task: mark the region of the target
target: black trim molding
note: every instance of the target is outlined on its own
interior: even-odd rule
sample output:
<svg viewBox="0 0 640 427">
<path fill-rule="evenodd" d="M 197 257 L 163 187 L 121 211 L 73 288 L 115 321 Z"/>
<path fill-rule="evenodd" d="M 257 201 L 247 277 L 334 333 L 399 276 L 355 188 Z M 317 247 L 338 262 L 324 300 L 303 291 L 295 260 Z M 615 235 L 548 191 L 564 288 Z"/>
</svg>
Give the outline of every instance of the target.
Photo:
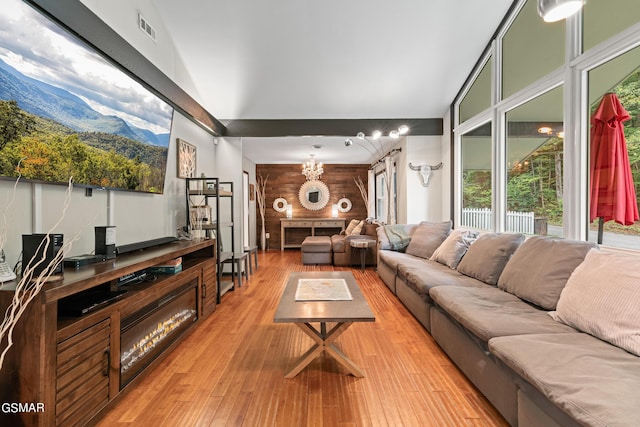
<svg viewBox="0 0 640 427">
<path fill-rule="evenodd" d="M 232 120 L 226 123 L 227 136 L 260 137 L 312 136 L 354 136 L 361 131 L 370 136 L 374 130 L 380 130 L 384 135 L 404 124 L 410 127 L 409 135 L 443 135 L 443 120 L 439 118 L 424 119 L 407 118 L 405 119 L 307 119 L 285 120 Z"/>
</svg>

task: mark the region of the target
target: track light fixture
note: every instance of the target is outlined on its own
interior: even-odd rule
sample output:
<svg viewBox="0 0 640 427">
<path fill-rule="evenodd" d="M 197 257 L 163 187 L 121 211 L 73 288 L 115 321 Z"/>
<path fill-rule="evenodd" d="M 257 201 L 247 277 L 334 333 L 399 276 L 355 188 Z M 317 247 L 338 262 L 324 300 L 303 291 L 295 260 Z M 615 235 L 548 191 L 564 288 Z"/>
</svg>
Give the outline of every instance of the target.
<svg viewBox="0 0 640 427">
<path fill-rule="evenodd" d="M 383 157 L 384 155 L 384 146 L 380 139 L 383 134 L 381 130 L 374 130 L 369 139 L 364 132 L 358 132 L 356 135 L 356 140 L 349 138 L 345 139 L 344 144 L 346 147 L 350 147 L 356 142 L 357 142 L 374 156 Z M 408 134 L 409 130 L 409 126 L 403 124 L 396 129 L 391 130 L 388 135 L 391 139 L 398 139 L 400 136 Z M 364 141 L 370 146 L 368 146 L 360 141 Z"/>
<path fill-rule="evenodd" d="M 583 0 L 538 0 L 538 13 L 540 17 L 542 17 L 545 22 L 555 22 L 567 18 L 580 10 L 584 4 Z"/>
</svg>

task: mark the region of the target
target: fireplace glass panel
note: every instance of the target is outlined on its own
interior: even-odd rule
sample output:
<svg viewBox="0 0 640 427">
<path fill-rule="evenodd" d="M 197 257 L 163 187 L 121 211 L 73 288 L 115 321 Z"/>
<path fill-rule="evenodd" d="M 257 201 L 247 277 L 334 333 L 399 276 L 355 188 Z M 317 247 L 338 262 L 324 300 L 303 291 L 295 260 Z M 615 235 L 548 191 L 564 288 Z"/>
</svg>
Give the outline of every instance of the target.
<svg viewBox="0 0 640 427">
<path fill-rule="evenodd" d="M 121 389 L 168 347 L 189 325 L 197 320 L 197 281 L 193 281 L 186 286 L 146 307 L 123 320 L 121 333 L 120 384 Z"/>
</svg>

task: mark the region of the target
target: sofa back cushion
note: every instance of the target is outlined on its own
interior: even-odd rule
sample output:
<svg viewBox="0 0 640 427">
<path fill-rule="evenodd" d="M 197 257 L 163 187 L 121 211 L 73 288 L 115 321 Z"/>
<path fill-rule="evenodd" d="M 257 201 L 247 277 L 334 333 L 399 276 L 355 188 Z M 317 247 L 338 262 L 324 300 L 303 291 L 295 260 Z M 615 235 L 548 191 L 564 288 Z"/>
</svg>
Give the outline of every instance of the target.
<svg viewBox="0 0 640 427">
<path fill-rule="evenodd" d="M 344 230 L 344 234 L 348 236 L 350 236 L 354 229 L 360 224 L 360 220 L 358 219 L 352 219 L 347 226 L 348 227 Z"/>
<path fill-rule="evenodd" d="M 373 236 L 377 236 L 377 229 L 379 226 L 379 224 L 369 223 L 365 223 L 361 232 L 361 235 Z"/>
<path fill-rule="evenodd" d="M 473 241 L 477 240 L 478 232 L 473 231 L 453 230 L 441 245 L 435 250 L 430 259 L 430 260 L 438 262 L 451 268 L 451 269 L 455 269 Z"/>
<path fill-rule="evenodd" d="M 481 235 L 469 248 L 458 266 L 458 272 L 477 279 L 491 285 L 496 285 L 501 274 L 510 257 L 518 247 L 524 240 L 524 235 L 516 233 L 486 233 Z"/>
<path fill-rule="evenodd" d="M 640 357 L 640 294 L 640 258 L 636 255 L 631 255 L 607 252 L 592 249 L 587 254 L 584 261 L 573 272 L 561 293 L 555 312 L 550 312 L 551 317 L 556 320 L 599 338 Z"/>
<path fill-rule="evenodd" d="M 539 306 L 547 310 L 554 310 L 561 292 L 570 276 L 575 269 L 584 259 L 589 250 L 595 247 L 596 243 L 537 236 L 533 236 L 526 240 L 515 252 L 505 267 L 498 281 L 498 287 L 523 299 Z"/>
<path fill-rule="evenodd" d="M 360 221 L 359 221 L 355 228 L 352 230 L 350 235 L 360 235 L 364 226 L 365 222 L 366 221 L 362 220 Z"/>
<path fill-rule="evenodd" d="M 440 223 L 422 222 L 417 226 L 406 249 L 407 254 L 427 259 L 431 257 L 434 252 L 442 243 L 446 238 L 451 230 L 452 222 L 450 221 L 446 221 Z"/>
</svg>

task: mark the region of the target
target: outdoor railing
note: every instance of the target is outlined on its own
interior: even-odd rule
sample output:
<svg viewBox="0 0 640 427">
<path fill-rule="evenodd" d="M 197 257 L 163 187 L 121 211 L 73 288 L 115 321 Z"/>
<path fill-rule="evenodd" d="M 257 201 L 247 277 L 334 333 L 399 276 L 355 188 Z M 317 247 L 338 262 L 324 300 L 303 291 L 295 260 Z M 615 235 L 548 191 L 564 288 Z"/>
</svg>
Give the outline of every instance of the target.
<svg viewBox="0 0 640 427">
<path fill-rule="evenodd" d="M 467 208 L 462 210 L 461 225 L 465 227 L 488 230 L 492 229 L 492 213 L 491 209 L 485 208 Z M 509 232 L 515 232 L 527 234 L 534 234 L 534 228 L 535 220 L 533 212 L 523 212 L 507 211 L 506 228 Z"/>
</svg>

